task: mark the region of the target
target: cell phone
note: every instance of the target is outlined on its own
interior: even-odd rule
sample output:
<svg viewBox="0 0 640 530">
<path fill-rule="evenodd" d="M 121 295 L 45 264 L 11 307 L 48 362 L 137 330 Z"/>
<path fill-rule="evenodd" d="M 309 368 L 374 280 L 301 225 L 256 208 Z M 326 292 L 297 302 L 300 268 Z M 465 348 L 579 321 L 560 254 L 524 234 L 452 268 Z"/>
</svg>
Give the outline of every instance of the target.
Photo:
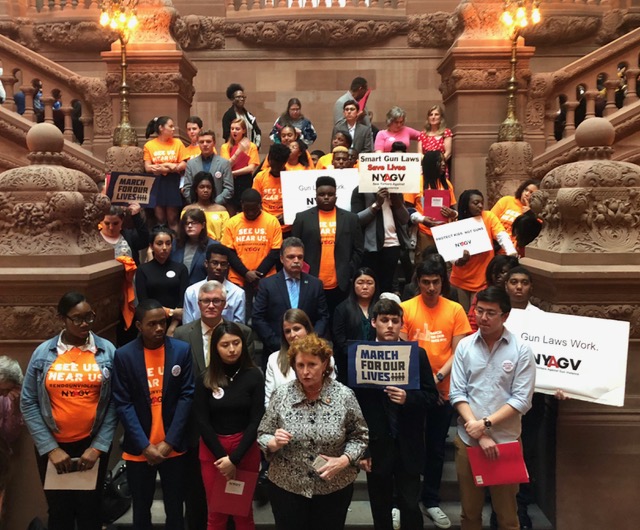
<svg viewBox="0 0 640 530">
<path fill-rule="evenodd" d="M 71 461 L 70 472 L 76 472 L 80 470 L 79 465 L 80 462 L 80 458 L 72 458 Z"/>
<path fill-rule="evenodd" d="M 324 465 L 328 463 L 328 460 L 326 459 L 321 456 L 317 456 L 312 465 L 312 466 L 317 473 Z"/>
</svg>

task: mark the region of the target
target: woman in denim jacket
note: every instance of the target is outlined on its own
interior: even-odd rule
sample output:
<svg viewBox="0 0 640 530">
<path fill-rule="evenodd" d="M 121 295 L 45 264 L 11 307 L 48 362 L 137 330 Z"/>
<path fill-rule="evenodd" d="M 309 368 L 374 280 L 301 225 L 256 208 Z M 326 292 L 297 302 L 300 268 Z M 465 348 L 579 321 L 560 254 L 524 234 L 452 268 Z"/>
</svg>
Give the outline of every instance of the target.
<svg viewBox="0 0 640 530">
<path fill-rule="evenodd" d="M 48 467 L 59 474 L 89 472 L 95 465 L 99 467 L 95 490 L 45 490 L 49 511 L 49 530 L 72 530 L 76 528 L 87 530 L 101 530 L 101 491 L 117 420 L 115 407 L 111 400 L 111 375 L 115 348 L 111 343 L 94 335 L 91 328 L 96 316 L 85 297 L 81 293 L 69 292 L 61 298 L 58 305 L 58 314 L 63 323 L 63 332 L 39 345 L 32 355 L 23 384 L 20 403 L 23 417 L 35 443 L 39 470 L 43 484 Z"/>
</svg>

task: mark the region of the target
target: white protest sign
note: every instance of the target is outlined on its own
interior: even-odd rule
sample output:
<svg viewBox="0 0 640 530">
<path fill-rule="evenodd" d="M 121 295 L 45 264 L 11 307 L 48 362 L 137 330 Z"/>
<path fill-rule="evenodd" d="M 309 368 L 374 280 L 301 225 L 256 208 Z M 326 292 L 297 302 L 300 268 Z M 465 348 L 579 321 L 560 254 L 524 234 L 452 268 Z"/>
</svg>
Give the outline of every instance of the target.
<svg viewBox="0 0 640 530">
<path fill-rule="evenodd" d="M 353 190 L 358 184 L 358 171 L 352 168 L 339 170 L 334 169 L 293 171 L 283 171 L 280 178 L 281 182 L 284 217 L 284 222 L 289 225 L 293 223 L 297 213 L 304 211 L 316 205 L 315 182 L 319 176 L 331 176 L 336 180 L 337 188 L 336 192 L 337 198 L 337 207 L 350 211 L 351 197 Z"/>
<path fill-rule="evenodd" d="M 394 193 L 421 193 L 421 161 L 422 155 L 418 153 L 361 153 L 359 157 L 359 189 L 361 193 L 371 192 L 375 193 L 380 189 L 385 188 Z"/>
<path fill-rule="evenodd" d="M 630 326 L 628 322 L 544 312 L 540 311 L 528 311 L 513 309 L 506 323 L 507 328 L 530 346 L 534 353 L 536 364 L 536 391 L 553 395 L 557 389 L 561 389 L 570 397 L 581 400 L 615 406 L 624 406 L 624 399 Z"/>
<path fill-rule="evenodd" d="M 472 255 L 477 254 L 491 250 L 493 247 L 482 218 L 479 216 L 469 218 L 459 221 L 439 225 L 431 228 L 432 234 L 439 254 L 447 261 L 452 261 L 461 258 L 465 249 Z"/>
<path fill-rule="evenodd" d="M 348 348 L 348 379 L 350 387 L 379 388 L 391 385 L 407 389 L 415 389 L 420 387 L 419 352 L 417 342 L 386 342 L 364 341 L 349 341 Z"/>
</svg>

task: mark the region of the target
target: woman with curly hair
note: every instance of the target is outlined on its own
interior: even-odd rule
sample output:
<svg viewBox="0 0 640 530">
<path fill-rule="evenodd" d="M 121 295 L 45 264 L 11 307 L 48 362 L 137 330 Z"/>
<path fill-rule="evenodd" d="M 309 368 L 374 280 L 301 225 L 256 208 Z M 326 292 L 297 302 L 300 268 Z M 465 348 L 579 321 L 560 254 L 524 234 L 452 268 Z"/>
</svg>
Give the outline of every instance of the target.
<svg viewBox="0 0 640 530">
<path fill-rule="evenodd" d="M 247 129 L 247 137 L 259 148 L 261 144 L 261 131 L 258 125 L 256 117 L 249 112 L 245 107 L 245 103 L 247 98 L 245 94 L 244 89 L 240 84 L 234 83 L 229 85 L 226 91 L 227 98 L 232 102 L 232 106 L 223 114 L 222 123 L 223 137 L 226 142 L 230 137 L 231 122 L 237 118 L 241 118 L 245 121 Z"/>
</svg>

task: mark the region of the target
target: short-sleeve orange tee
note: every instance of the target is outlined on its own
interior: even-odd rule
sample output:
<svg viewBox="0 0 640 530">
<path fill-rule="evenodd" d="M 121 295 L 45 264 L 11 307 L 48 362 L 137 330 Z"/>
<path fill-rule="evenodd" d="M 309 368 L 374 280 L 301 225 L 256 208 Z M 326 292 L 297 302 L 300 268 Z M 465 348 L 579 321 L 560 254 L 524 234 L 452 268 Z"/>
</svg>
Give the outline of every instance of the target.
<svg viewBox="0 0 640 530">
<path fill-rule="evenodd" d="M 320 235 L 322 248 L 318 278 L 322 281 L 325 290 L 329 290 L 338 287 L 335 259 L 336 214 L 336 208 L 331 211 L 318 210 Z"/>
</svg>

